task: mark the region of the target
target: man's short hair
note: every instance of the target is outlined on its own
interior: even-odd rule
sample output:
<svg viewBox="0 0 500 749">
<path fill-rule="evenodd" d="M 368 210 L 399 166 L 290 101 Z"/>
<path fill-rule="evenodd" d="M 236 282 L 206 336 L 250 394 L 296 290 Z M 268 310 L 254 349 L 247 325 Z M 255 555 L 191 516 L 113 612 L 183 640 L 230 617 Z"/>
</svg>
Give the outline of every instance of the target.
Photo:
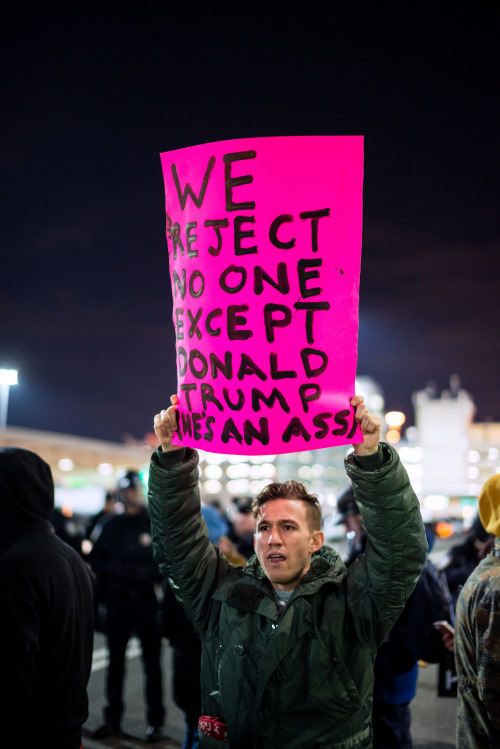
<svg viewBox="0 0 500 749">
<path fill-rule="evenodd" d="M 284 482 L 273 482 L 268 485 L 253 499 L 251 508 L 253 516 L 257 520 L 262 506 L 267 502 L 278 499 L 297 499 L 306 502 L 308 506 L 308 517 L 310 526 L 312 530 L 321 530 L 321 506 L 317 495 L 309 493 L 303 483 L 292 480 Z"/>
</svg>

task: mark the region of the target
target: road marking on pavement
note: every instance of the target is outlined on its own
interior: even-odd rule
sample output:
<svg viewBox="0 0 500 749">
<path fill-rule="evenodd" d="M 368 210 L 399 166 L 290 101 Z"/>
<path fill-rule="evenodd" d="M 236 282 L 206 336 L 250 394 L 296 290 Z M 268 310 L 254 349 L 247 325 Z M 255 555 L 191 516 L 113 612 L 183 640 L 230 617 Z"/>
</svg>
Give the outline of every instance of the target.
<svg viewBox="0 0 500 749">
<path fill-rule="evenodd" d="M 109 653 L 107 647 L 97 649 L 93 651 L 92 672 L 95 672 L 106 668 L 109 662 Z M 128 644 L 126 652 L 126 658 L 130 660 L 141 655 L 141 648 L 139 640 L 136 638 L 132 638 Z"/>
</svg>

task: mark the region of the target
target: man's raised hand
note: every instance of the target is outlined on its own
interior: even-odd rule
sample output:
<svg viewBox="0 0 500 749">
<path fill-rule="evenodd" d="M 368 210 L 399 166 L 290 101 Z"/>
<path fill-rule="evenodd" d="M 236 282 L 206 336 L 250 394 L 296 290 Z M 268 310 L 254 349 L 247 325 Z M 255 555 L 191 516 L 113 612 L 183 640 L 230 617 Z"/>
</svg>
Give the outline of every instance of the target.
<svg viewBox="0 0 500 749">
<path fill-rule="evenodd" d="M 353 445 L 355 452 L 359 455 L 369 455 L 377 452 L 381 435 L 382 419 L 376 416 L 369 411 L 364 403 L 364 396 L 355 396 L 351 401 L 351 405 L 356 407 L 356 420 L 360 425 L 361 431 L 363 435 L 363 443 Z"/>
<path fill-rule="evenodd" d="M 172 405 L 167 409 L 162 411 L 154 416 L 154 430 L 164 452 L 180 449 L 183 445 L 176 445 L 172 444 L 172 440 L 173 434 L 177 431 L 178 427 L 176 408 L 178 401 L 177 395 L 173 394 L 170 399 Z"/>
</svg>

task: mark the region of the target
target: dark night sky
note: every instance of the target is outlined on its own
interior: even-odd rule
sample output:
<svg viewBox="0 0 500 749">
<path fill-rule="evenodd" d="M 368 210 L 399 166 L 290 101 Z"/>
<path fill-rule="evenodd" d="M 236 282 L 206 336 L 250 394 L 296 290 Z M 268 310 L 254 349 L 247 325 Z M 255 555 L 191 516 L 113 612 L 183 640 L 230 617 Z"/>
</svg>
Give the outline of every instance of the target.
<svg viewBox="0 0 500 749">
<path fill-rule="evenodd" d="M 0 366 L 20 369 L 20 384 L 10 390 L 9 425 L 117 440 L 126 432 L 140 439 L 151 427 L 153 414 L 166 405 L 176 381 L 160 152 L 205 142 L 250 136 L 363 134 L 365 138 L 364 235 L 361 278 L 358 374 L 371 374 L 384 388 L 387 407 L 411 412 L 411 393 L 433 380 L 441 390 L 455 372 L 477 403 L 477 418 L 500 420 L 498 320 L 500 316 L 498 189 L 499 75 L 496 13 L 491 3 L 435 5 L 357 4 L 358 11 L 319 10 L 319 5 L 279 4 L 283 12 L 248 8 L 237 17 L 234 3 L 181 12 L 164 2 L 70 6 L 51 4 L 5 19 L 1 43 L 4 75 L 0 153 L 2 168 L 2 237 L 0 269 Z"/>
</svg>

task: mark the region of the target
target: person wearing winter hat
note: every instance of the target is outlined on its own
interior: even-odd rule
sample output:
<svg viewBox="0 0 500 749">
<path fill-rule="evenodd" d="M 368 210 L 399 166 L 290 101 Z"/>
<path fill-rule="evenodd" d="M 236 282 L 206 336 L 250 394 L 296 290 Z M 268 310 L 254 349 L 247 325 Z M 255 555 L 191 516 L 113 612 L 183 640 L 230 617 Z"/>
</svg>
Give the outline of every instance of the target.
<svg viewBox="0 0 500 749">
<path fill-rule="evenodd" d="M 348 568 L 362 552 L 363 554 L 366 547 L 367 537 L 362 524 L 361 514 L 355 499 L 353 489 L 350 484 L 338 494 L 337 501 L 337 524 L 343 523 L 346 530 L 347 550 L 344 562 Z"/>
<path fill-rule="evenodd" d="M 488 479 L 484 485 L 479 500 L 479 513 L 483 526 L 488 533 L 491 533 L 498 538 L 500 537 L 500 474 L 496 474 Z"/>
<path fill-rule="evenodd" d="M 43 749 L 80 749 L 83 726 L 88 716 L 87 686 L 91 671 L 93 642 L 93 581 L 91 573 L 77 552 L 61 540 L 55 533 L 49 521 L 54 505 L 54 485 L 50 467 L 36 453 L 16 447 L 0 447 L 0 495 L 2 510 L 2 522 L 0 526 L 0 640 L 3 646 L 1 672 L 4 689 L 0 707 L 2 746 L 23 749 L 34 746 Z"/>
<path fill-rule="evenodd" d="M 458 680 L 457 724 L 457 749 L 473 749 L 488 746 L 500 746 L 500 527 L 500 473 L 489 478 L 484 485 L 479 498 L 479 515 L 485 530 L 495 536 L 495 546 L 491 553 L 480 562 L 465 584 L 458 598 L 455 627 L 455 656 Z"/>
</svg>

